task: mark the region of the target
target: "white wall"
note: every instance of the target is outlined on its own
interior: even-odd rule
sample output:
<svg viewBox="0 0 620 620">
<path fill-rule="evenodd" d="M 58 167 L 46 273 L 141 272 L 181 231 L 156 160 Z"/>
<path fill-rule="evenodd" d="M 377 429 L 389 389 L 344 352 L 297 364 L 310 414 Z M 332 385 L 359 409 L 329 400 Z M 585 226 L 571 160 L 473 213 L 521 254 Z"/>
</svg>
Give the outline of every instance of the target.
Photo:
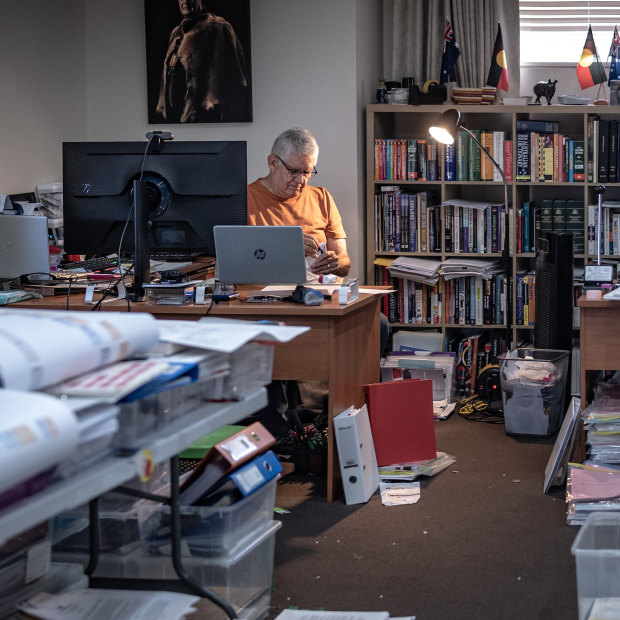
<svg viewBox="0 0 620 620">
<path fill-rule="evenodd" d="M 0 109 L 3 131 L 8 133 L 0 145 L 0 193 L 30 191 L 38 184 L 62 180 L 61 143 L 66 140 L 144 140 L 147 125 L 144 13 L 144 0 L 64 0 L 54 3 L 44 0 L 22 0 L 18 3 L 3 3 L 3 23 L 28 24 L 27 30 L 13 29 L 8 41 L 0 39 L 0 84 L 14 84 L 16 93 Z M 320 145 L 317 182 L 332 192 L 343 216 L 353 266 L 352 275 L 364 274 L 364 156 L 363 111 L 366 103 L 371 102 L 381 60 L 380 0 L 316 0 L 310 5 L 299 0 L 251 0 L 251 30 L 254 122 L 216 125 L 172 125 L 176 139 L 240 139 L 248 142 L 248 181 L 266 174 L 266 157 L 275 136 L 284 129 L 298 124 L 312 130 Z"/>
<path fill-rule="evenodd" d="M 585 97 L 596 100 L 599 87 L 595 86 L 582 90 L 577 79 L 576 72 L 577 60 L 574 65 L 536 66 L 525 66 L 521 68 L 521 74 L 520 95 L 524 96 L 526 95 L 534 97 L 533 90 L 533 86 L 539 81 L 558 80 L 555 95 L 552 100 L 552 104 L 558 104 L 557 95 L 567 94 Z M 604 89 L 601 89 L 601 98 L 609 100 L 609 90 L 605 81 Z M 547 101 L 542 101 L 545 105 Z"/>
<path fill-rule="evenodd" d="M 2 1 L 2 33 L 0 37 L 0 193 L 18 193 L 35 190 L 35 185 L 61 181 L 61 144 L 63 140 L 83 139 L 86 133 L 87 112 L 85 94 L 86 61 L 85 54 L 84 0 L 63 0 L 57 3 L 46 0 L 25 0 L 18 2 Z"/>
</svg>

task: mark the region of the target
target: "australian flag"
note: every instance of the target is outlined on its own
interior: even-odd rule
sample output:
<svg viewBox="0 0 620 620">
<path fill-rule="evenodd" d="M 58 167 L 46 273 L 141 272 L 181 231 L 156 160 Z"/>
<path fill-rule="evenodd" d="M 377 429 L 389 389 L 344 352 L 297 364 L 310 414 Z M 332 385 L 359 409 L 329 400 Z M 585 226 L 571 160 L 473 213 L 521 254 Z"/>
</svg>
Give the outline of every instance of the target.
<svg viewBox="0 0 620 620">
<path fill-rule="evenodd" d="M 455 64 L 461 52 L 457 42 L 456 41 L 454 31 L 447 18 L 446 20 L 446 26 L 444 34 L 443 49 L 440 80 L 440 85 L 450 82 L 456 81 Z"/>
<path fill-rule="evenodd" d="M 617 26 L 615 26 L 612 41 L 608 57 L 611 57 L 608 84 L 610 86 L 612 80 L 616 80 L 620 79 L 619 75 L 620 71 L 620 36 L 618 32 Z"/>
</svg>

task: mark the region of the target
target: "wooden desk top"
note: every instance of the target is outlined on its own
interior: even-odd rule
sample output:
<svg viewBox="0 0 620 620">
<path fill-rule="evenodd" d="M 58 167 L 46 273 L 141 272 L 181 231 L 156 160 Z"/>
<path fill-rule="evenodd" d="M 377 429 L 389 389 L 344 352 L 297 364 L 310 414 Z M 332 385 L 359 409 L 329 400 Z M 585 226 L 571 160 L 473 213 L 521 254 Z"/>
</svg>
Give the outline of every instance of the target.
<svg viewBox="0 0 620 620">
<path fill-rule="evenodd" d="M 361 292 L 359 298 L 345 305 L 339 305 L 337 293 L 330 299 L 325 299 L 321 305 L 311 306 L 280 301 L 251 303 L 247 302 L 248 291 L 257 291 L 257 286 L 253 287 L 239 287 L 240 297 L 228 302 L 220 302 L 213 305 L 208 304 L 200 305 L 195 304 L 181 305 L 159 305 L 151 301 L 137 302 L 129 302 L 129 311 L 127 300 L 117 300 L 107 301 L 100 305 L 101 310 L 123 312 L 148 312 L 159 318 L 196 320 L 207 315 L 220 316 L 245 316 L 252 314 L 266 317 L 344 316 L 374 302 L 376 295 Z M 28 300 L 5 306 L 7 308 L 23 308 L 86 311 L 92 310 L 93 305 L 84 303 L 84 294 L 71 294 L 67 305 L 67 295 L 58 295 Z"/>
<path fill-rule="evenodd" d="M 579 308 L 609 308 L 616 309 L 620 310 L 620 300 L 609 300 L 599 299 L 597 300 L 587 299 L 585 295 L 579 297 L 577 304 Z"/>
</svg>

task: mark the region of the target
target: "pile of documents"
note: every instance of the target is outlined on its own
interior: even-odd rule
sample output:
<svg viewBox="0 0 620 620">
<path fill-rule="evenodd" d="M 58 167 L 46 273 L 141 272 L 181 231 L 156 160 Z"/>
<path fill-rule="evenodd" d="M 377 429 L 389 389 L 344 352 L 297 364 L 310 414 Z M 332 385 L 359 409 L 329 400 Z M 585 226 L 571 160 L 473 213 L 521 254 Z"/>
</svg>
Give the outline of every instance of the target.
<svg viewBox="0 0 620 620">
<path fill-rule="evenodd" d="M 404 278 L 431 285 L 437 284 L 442 263 L 438 260 L 400 256 L 390 264 L 389 270 L 392 277 Z"/>
<path fill-rule="evenodd" d="M 501 260 L 459 257 L 449 258 L 442 262 L 439 272 L 446 280 L 467 276 L 478 276 L 488 280 L 495 274 L 505 272 L 505 268 Z"/>
<path fill-rule="evenodd" d="M 592 404 L 582 413 L 589 459 L 583 464 L 569 463 L 567 477 L 567 522 L 572 525 L 582 525 L 591 511 L 620 510 L 620 386 L 615 375 L 608 383 L 599 383 Z"/>
<path fill-rule="evenodd" d="M 586 432 L 586 441 L 589 447 L 588 453 L 591 460 L 600 463 L 620 464 L 620 384 L 610 383 L 601 383 L 598 388 L 594 399 L 590 406 L 586 409 L 583 415 L 584 425 Z"/>
<path fill-rule="evenodd" d="M 583 464 L 570 463 L 567 478 L 567 523 L 571 525 L 583 525 L 591 512 L 606 511 L 620 511 L 620 467 L 587 461 Z"/>
</svg>

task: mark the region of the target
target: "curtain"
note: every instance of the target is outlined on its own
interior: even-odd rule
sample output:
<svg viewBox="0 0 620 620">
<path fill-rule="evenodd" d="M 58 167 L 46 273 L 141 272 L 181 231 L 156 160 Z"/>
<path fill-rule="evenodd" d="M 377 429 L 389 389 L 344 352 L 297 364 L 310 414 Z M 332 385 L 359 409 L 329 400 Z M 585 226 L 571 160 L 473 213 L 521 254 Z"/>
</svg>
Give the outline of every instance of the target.
<svg viewBox="0 0 620 620">
<path fill-rule="evenodd" d="M 480 88 L 485 85 L 497 32 L 497 23 L 501 23 L 502 37 L 508 68 L 510 96 L 520 96 L 519 27 L 519 0 L 383 0 L 384 36 L 384 77 L 388 80 L 400 80 L 404 77 L 414 77 L 417 85 L 421 87 L 429 79 L 439 80 L 446 17 L 452 25 L 461 54 L 456 63 L 457 86 Z"/>
</svg>

